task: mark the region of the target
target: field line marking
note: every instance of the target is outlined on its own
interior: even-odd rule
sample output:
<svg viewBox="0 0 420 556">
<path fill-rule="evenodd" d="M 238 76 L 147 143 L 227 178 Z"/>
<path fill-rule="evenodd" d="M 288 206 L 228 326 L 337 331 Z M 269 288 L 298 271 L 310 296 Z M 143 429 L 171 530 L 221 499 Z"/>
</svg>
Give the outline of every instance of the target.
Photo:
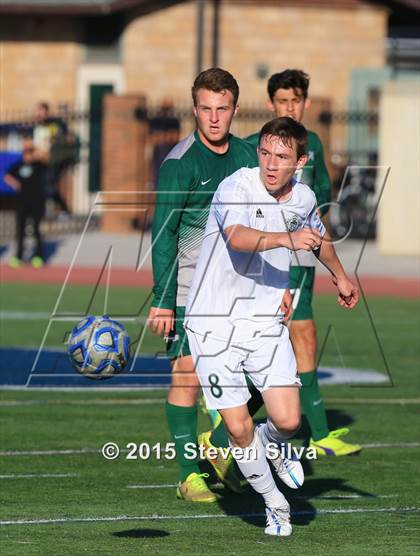
<svg viewBox="0 0 420 556">
<path fill-rule="evenodd" d="M 94 399 L 75 400 L 0 400 L 0 406 L 39 405 L 146 405 L 156 403 L 166 403 L 166 398 L 132 398 Z M 420 404 L 420 398 L 390 399 L 381 399 L 371 400 L 366 398 L 354 399 L 348 400 L 344 398 L 324 398 L 325 403 L 336 403 L 352 405 L 355 404 L 363 404 L 367 403 L 381 405 L 416 405 Z M 48 390 L 61 391 L 79 391 L 83 388 L 63 388 L 51 389 L 43 388 L 42 391 Z M 98 388 L 94 391 L 103 390 L 103 389 Z"/>
<path fill-rule="evenodd" d="M 95 454 L 100 453 L 99 449 L 84 448 L 80 449 L 57 450 L 53 450 L 15 451 L 0 451 L 0 457 L 17 456 L 38 456 L 61 455 L 66 455 L 89 454 Z"/>
<path fill-rule="evenodd" d="M 156 403 L 163 403 L 167 400 L 163 398 L 137 398 L 135 399 L 111 399 L 73 400 L 0 400 L 0 407 L 3 406 L 7 407 L 31 405 L 148 405 Z"/>
<path fill-rule="evenodd" d="M 36 525 L 66 523 L 99 522 L 134 521 L 174 520 L 234 518 L 265 518 L 265 514 L 261 513 L 246 513 L 244 514 L 211 514 L 189 515 L 182 515 L 160 516 L 155 514 L 148 516 L 129 516 L 125 515 L 109 517 L 90 517 L 68 518 L 33 519 L 0 520 L 0 526 L 13 525 Z M 292 516 L 311 515 L 346 514 L 357 513 L 396 513 L 419 512 L 420 508 L 414 507 L 391 507 L 387 508 L 359 508 L 337 509 L 328 509 L 312 510 L 292 512 Z"/>
<path fill-rule="evenodd" d="M 6 451 L 0 451 L 0 457 L 25 456 L 44 456 L 67 455 L 100 454 L 102 450 L 94 448 L 83 448 L 79 449 L 51 450 L 42 450 L 12 451 L 14 450 Z M 420 447 L 420 442 L 405 443 L 381 443 L 365 444 L 361 446 L 365 449 L 372 449 L 385 448 L 389 449 L 394 448 L 394 449 L 403 448 L 416 448 Z M 122 453 L 128 453 L 128 449 L 123 448 L 119 451 Z"/>
<path fill-rule="evenodd" d="M 420 404 L 420 398 L 393 398 L 386 399 L 380 398 L 376 399 L 364 398 L 355 398 L 351 399 L 341 398 L 326 398 L 323 400 L 327 403 L 349 404 L 350 405 L 357 404 L 389 405 L 393 405 Z"/>
<path fill-rule="evenodd" d="M 33 473 L 31 474 L 8 474 L 0 475 L 0 479 L 10 479 L 31 478 L 56 478 L 73 477 L 77 477 L 80 475 L 77 473 Z"/>
<path fill-rule="evenodd" d="M 54 321 L 73 322 L 77 322 L 84 316 L 80 314 L 65 314 L 52 316 L 52 314 L 45 312 L 17 311 L 9 310 L 11 311 L 4 310 L 6 311 L 0 311 L 0 320 L 14 320 L 18 321 L 25 320 L 23 321 L 34 320 L 34 321 L 41 320 L 49 320 L 51 317 Z M 147 321 L 147 317 L 142 315 L 134 316 L 118 315 L 118 320 L 125 322 L 133 322 L 143 324 Z M 107 314 L 104 310 L 103 314 Z"/>
<path fill-rule="evenodd" d="M 175 484 L 153 484 L 149 485 L 145 484 L 133 485 L 127 485 L 126 488 L 133 489 L 147 489 L 168 488 L 172 488 L 178 486 L 177 483 L 173 483 Z"/>
<path fill-rule="evenodd" d="M 344 499 L 342 500 L 351 499 L 373 499 L 394 498 L 398 496 L 397 494 L 383 495 L 354 494 L 344 495 L 336 494 L 338 495 L 302 496 L 298 495 L 293 497 L 294 499 L 303 500 L 329 500 Z M 178 486 L 175 482 L 174 484 L 153 484 L 149 485 L 145 484 L 139 484 L 127 485 L 126 488 L 133 489 L 147 489 L 168 488 L 172 488 Z"/>
<path fill-rule="evenodd" d="M 395 448 L 415 448 L 420 447 L 420 442 L 408 442 L 404 443 L 374 443 L 362 444 L 363 449 L 369 449 L 388 448 L 386 449 Z"/>
</svg>

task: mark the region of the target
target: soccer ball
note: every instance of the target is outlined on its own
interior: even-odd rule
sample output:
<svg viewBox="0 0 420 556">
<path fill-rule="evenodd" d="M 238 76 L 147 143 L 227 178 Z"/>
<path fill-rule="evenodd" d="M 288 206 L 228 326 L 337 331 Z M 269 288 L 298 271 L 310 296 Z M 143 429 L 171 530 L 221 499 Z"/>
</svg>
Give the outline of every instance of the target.
<svg viewBox="0 0 420 556">
<path fill-rule="evenodd" d="M 87 378 L 98 379 L 108 378 L 122 371 L 130 356 L 130 339 L 125 328 L 121 323 L 106 316 L 99 317 L 87 316 L 74 327 L 67 342 L 68 346 L 68 354 L 75 370 Z"/>
</svg>

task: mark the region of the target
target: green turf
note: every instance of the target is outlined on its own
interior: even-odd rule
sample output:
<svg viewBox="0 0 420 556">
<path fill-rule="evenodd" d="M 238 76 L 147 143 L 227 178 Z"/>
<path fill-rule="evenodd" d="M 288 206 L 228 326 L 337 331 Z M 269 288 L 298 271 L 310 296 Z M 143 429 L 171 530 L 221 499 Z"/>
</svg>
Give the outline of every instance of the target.
<svg viewBox="0 0 420 556">
<path fill-rule="evenodd" d="M 262 532 L 262 518 L 223 517 L 227 515 L 263 512 L 261 500 L 249 490 L 242 496 L 229 495 L 222 487 L 214 486 L 219 501 L 215 504 L 194 505 L 176 500 L 174 488 L 130 489 L 127 485 L 174 484 L 178 478 L 175 462 L 153 457 L 148 461 L 126 460 L 126 451 L 115 461 L 106 461 L 97 451 L 106 441 L 115 441 L 123 450 L 129 442 L 167 443 L 169 438 L 164 418 L 164 391 L 98 392 L 0 391 L 1 451 L 92 450 L 81 454 L 55 455 L 0 455 L 0 475 L 53 473 L 77 475 L 58 478 L 0 478 L 0 520 L 85 518 L 125 516 L 172 516 L 176 519 L 156 519 L 38 525 L 1 525 L 0 553 L 6 555 L 207 554 L 280 554 L 289 549 L 304 555 L 418 554 L 419 516 L 412 508 L 418 508 L 419 476 L 417 471 L 420 449 L 412 444 L 420 441 L 418 350 L 419 315 L 418 302 L 371 297 L 368 303 L 391 373 L 394 386 L 368 387 L 332 386 L 323 388 L 331 426 L 351 426 L 351 439 L 366 444 L 394 444 L 389 448 L 366 449 L 357 457 L 326 459 L 305 463 L 306 481 L 300 493 L 285 490 L 294 510 L 294 535 L 290 539 L 267 538 Z M 321 364 L 366 367 L 384 371 L 384 365 L 363 304 L 354 312 L 339 310 L 332 296 L 318 296 L 315 302 L 320 344 L 330 327 L 329 337 L 322 358 Z M 1 285 L 1 310 L 48 312 L 53 308 L 58 288 L 51 286 Z M 46 321 L 21 321 L 2 319 L 1 345 L 35 346 L 44 333 Z M 125 314 L 145 301 L 147 293 L 141 290 L 118 289 L 116 313 Z M 80 296 L 88 296 L 89 288 L 73 286 L 66 310 L 75 310 Z M 144 352 L 152 350 L 161 345 L 150 336 Z M 200 431 L 209 425 L 200 415 Z M 204 514 L 221 517 L 192 518 Z M 51 338 L 51 345 L 56 345 L 57 338 Z"/>
</svg>

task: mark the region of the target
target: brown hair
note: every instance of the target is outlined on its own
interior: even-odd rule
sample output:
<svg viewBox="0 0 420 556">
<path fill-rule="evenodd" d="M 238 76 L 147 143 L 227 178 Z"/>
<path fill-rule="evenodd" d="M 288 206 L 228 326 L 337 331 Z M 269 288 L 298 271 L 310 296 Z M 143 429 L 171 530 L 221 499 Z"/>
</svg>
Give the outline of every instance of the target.
<svg viewBox="0 0 420 556">
<path fill-rule="evenodd" d="M 309 75 L 302 70 L 296 69 L 287 69 L 280 73 L 273 74 L 268 81 L 267 90 L 270 100 L 273 101 L 275 93 L 279 89 L 293 89 L 296 95 L 299 88 L 305 100 L 308 96 L 309 82 L 310 80 Z"/>
<path fill-rule="evenodd" d="M 239 97 L 239 87 L 237 82 L 233 76 L 227 71 L 220 68 L 211 68 L 201 72 L 196 78 L 191 91 L 194 105 L 195 107 L 197 103 L 197 92 L 201 89 L 206 89 L 215 92 L 230 91 L 233 96 L 234 105 L 236 105 Z"/>
<path fill-rule="evenodd" d="M 308 140 L 308 136 L 306 128 L 292 118 L 288 117 L 283 117 L 279 118 L 276 118 L 266 123 L 262 128 L 259 135 L 259 145 L 261 142 L 261 138 L 265 135 L 280 137 L 283 143 L 293 148 L 293 140 L 295 140 L 297 147 L 297 155 L 298 159 L 306 154 Z"/>
</svg>

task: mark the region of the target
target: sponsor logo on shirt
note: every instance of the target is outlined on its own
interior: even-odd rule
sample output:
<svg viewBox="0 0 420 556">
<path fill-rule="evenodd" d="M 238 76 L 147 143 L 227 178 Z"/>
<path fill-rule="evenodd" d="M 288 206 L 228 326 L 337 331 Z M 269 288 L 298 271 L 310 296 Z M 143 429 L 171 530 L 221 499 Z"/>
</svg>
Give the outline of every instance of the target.
<svg viewBox="0 0 420 556">
<path fill-rule="evenodd" d="M 256 212 L 256 217 L 259 218 L 264 218 L 264 214 L 262 212 L 260 208 L 258 208 Z"/>
<path fill-rule="evenodd" d="M 297 230 L 300 226 L 301 220 L 299 216 L 298 215 L 294 215 L 287 219 L 286 220 L 286 225 L 289 232 L 293 232 Z"/>
</svg>

